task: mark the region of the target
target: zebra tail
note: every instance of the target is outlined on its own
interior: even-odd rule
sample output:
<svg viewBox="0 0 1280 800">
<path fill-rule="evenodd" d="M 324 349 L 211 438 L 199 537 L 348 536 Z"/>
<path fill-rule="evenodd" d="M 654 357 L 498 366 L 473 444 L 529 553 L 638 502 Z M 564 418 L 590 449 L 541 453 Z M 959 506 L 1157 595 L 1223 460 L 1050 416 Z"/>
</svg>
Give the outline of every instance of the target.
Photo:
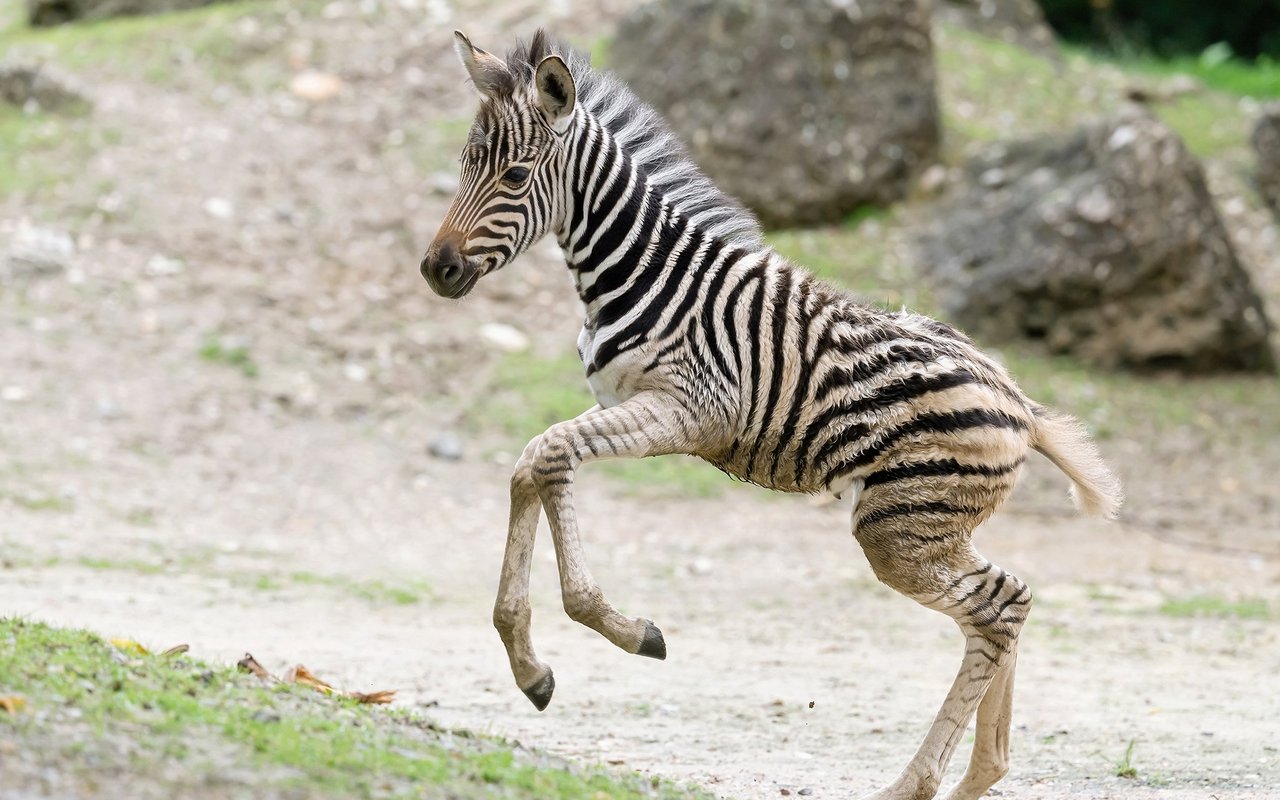
<svg viewBox="0 0 1280 800">
<path fill-rule="evenodd" d="M 1086 514 L 1107 519 L 1115 519 L 1124 498 L 1119 480 L 1103 460 L 1093 440 L 1080 422 L 1071 416 L 1043 407 L 1034 407 L 1031 445 L 1061 470 L 1072 481 L 1071 496 L 1078 510 Z"/>
</svg>

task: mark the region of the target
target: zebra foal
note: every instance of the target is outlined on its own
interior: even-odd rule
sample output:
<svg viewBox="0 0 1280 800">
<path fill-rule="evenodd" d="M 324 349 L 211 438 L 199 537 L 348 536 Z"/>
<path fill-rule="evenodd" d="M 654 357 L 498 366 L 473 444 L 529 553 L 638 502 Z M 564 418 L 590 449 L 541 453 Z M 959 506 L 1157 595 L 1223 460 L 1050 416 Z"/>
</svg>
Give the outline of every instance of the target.
<svg viewBox="0 0 1280 800">
<path fill-rule="evenodd" d="M 529 572 L 539 514 L 548 516 L 566 613 L 628 652 L 664 659 L 666 642 L 651 620 L 622 616 L 606 599 L 583 558 L 573 500 L 574 476 L 579 466 L 598 459 L 683 453 L 698 456 L 740 479 L 781 491 L 848 493 L 853 497 L 852 531 L 881 582 L 957 621 L 967 643 L 959 673 L 920 748 L 895 783 L 870 796 L 878 800 L 930 799 L 970 719 L 978 717 L 970 766 L 948 799 L 975 800 L 1008 770 L 1008 736 L 1018 635 L 1032 604 L 1027 584 L 978 554 L 971 533 L 1008 498 L 1029 448 L 1043 453 L 1070 478 L 1077 503 L 1085 512 L 1111 517 L 1120 505 L 1120 487 L 1077 422 L 1031 401 L 1000 366 L 955 329 L 921 315 L 876 309 L 816 279 L 764 245 L 756 220 L 698 171 L 666 124 L 620 82 L 540 32 L 503 60 L 455 33 L 455 48 L 482 100 L 462 155 L 459 190 L 420 268 L 436 293 L 458 299 L 549 232 L 557 237 L 586 313 L 577 346 L 598 405 L 550 428 L 527 445 L 512 475 L 509 531 L 493 618 L 518 685 L 540 710 L 554 692 L 553 671 L 536 656 L 530 635 Z"/>
</svg>

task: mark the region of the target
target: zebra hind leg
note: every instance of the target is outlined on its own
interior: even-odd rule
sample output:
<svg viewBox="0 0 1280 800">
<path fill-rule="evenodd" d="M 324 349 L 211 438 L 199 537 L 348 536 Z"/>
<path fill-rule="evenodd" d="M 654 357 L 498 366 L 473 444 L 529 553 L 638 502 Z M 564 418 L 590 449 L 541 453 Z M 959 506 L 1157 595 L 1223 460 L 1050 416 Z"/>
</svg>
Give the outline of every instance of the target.
<svg viewBox="0 0 1280 800">
<path fill-rule="evenodd" d="M 1031 592 L 1022 581 L 982 557 L 967 544 L 967 533 L 960 551 L 940 554 L 930 548 L 888 550 L 872 539 L 858 535 L 880 580 L 928 607 L 946 614 L 957 622 L 967 641 L 961 667 L 923 742 L 903 772 L 890 786 L 869 796 L 864 800 L 927 800 L 936 794 L 941 778 L 974 713 L 981 705 L 974 756 L 967 773 L 947 800 L 976 800 L 1007 771 L 1008 724 L 1018 635 L 1031 606 Z"/>
</svg>

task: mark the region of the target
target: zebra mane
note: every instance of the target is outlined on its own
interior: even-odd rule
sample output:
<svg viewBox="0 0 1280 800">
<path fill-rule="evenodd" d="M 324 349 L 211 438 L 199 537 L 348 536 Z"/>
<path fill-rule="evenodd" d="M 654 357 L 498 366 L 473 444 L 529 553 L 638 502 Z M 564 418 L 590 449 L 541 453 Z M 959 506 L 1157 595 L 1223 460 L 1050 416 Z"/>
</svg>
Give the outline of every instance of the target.
<svg viewBox="0 0 1280 800">
<path fill-rule="evenodd" d="M 611 73 L 593 69 L 588 55 L 552 38 L 540 28 L 529 42 L 519 42 L 505 59 L 510 75 L 495 88 L 501 97 L 527 97 L 532 88 L 536 66 L 548 55 L 558 55 L 565 61 L 574 79 L 578 102 L 608 130 L 642 173 L 646 174 L 654 190 L 707 236 L 754 249 L 763 247 L 763 233 L 756 217 L 738 201 L 720 190 L 690 157 L 684 144 L 658 112 L 642 100 L 620 79 Z"/>
</svg>

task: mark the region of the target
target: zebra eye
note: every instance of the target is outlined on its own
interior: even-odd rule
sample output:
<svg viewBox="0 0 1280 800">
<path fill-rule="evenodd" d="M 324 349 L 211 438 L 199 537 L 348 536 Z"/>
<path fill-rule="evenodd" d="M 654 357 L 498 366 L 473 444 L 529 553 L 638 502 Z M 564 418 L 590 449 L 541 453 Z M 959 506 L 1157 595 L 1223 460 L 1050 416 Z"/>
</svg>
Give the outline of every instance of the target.
<svg viewBox="0 0 1280 800">
<path fill-rule="evenodd" d="M 502 182 L 513 187 L 517 187 L 523 184 L 529 178 L 529 169 L 522 167 L 512 167 L 506 171 L 502 177 Z"/>
</svg>

